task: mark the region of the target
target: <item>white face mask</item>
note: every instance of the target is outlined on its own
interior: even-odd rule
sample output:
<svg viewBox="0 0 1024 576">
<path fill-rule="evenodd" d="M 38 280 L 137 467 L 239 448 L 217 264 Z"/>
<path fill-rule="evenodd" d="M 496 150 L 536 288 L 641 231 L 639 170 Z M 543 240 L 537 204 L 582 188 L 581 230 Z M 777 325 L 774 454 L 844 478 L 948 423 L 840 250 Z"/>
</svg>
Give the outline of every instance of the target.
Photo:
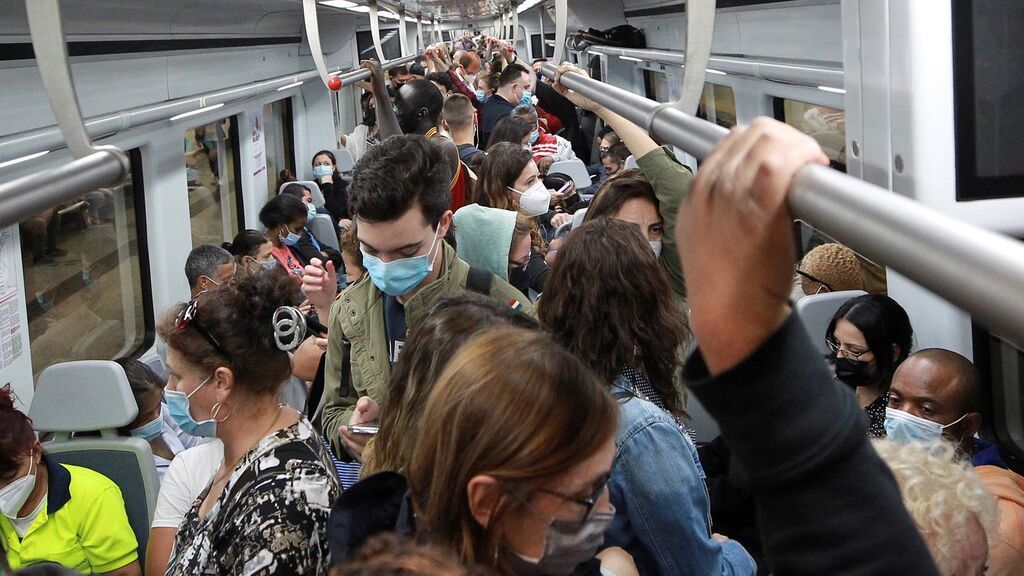
<svg viewBox="0 0 1024 576">
<path fill-rule="evenodd" d="M 32 459 L 32 465 L 27 475 L 12 482 L 1 490 L 0 488 L 0 511 L 9 518 L 16 519 L 19 512 L 33 491 L 35 484 L 36 474 L 33 469 L 37 468 L 34 458 L 34 451 L 29 454 Z"/>
<path fill-rule="evenodd" d="M 650 248 L 652 249 L 656 258 L 660 257 L 662 249 L 662 241 L 649 241 Z"/>
<path fill-rule="evenodd" d="M 509 187 L 508 189 L 520 195 L 520 210 L 529 217 L 534 217 L 542 215 L 548 212 L 551 198 L 549 193 L 542 181 L 538 180 L 525 191 L 521 192 L 513 188 Z"/>
</svg>

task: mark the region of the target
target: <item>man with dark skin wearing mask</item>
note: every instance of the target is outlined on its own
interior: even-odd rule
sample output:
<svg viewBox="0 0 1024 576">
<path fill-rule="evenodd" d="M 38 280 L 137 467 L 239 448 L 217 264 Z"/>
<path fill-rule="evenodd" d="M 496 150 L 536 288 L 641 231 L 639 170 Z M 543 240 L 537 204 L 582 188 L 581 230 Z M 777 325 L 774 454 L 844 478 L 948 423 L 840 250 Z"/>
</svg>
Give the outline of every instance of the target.
<svg viewBox="0 0 1024 576">
<path fill-rule="evenodd" d="M 424 136 L 436 145 L 441 146 L 451 165 L 451 210 L 456 210 L 466 204 L 468 180 L 468 171 L 460 160 L 458 148 L 450 139 L 440 136 L 440 120 L 444 102 L 443 96 L 434 84 L 427 80 L 412 80 L 402 85 L 395 93 L 393 108 L 388 100 L 386 88 L 379 64 L 374 59 L 362 62 L 361 67 L 371 70 L 371 80 L 376 106 L 381 139 L 385 139 L 391 136 L 405 134 L 418 134 Z"/>
</svg>

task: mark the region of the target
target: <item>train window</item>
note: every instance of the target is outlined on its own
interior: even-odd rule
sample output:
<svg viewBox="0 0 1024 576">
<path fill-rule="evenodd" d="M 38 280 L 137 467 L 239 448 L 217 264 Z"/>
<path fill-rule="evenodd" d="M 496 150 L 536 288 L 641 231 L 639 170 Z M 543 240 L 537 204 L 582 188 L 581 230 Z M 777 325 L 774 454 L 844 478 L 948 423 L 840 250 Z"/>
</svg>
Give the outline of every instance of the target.
<svg viewBox="0 0 1024 576">
<path fill-rule="evenodd" d="M 988 392 L 985 396 L 991 400 L 990 411 L 986 413 L 986 428 L 992 428 L 1002 447 L 1009 449 L 1003 451 L 1004 457 L 1008 456 L 1012 465 L 1013 460 L 1020 464 L 1024 458 L 1024 397 L 1021 393 L 1024 382 L 1024 352 L 996 336 L 975 325 L 975 361 L 983 377 L 983 390 Z M 992 416 L 991 421 L 987 421 L 989 412 Z"/>
<path fill-rule="evenodd" d="M 734 92 L 732 87 L 717 84 L 705 83 L 696 116 L 724 127 L 730 128 L 736 125 L 736 105 Z"/>
<path fill-rule="evenodd" d="M 148 278 L 148 265 L 145 260 L 143 199 L 140 155 L 137 149 L 129 152 L 132 178 L 122 186 L 96 189 L 70 201 L 46 210 L 19 224 L 32 367 L 34 375 L 56 362 L 89 359 L 111 359 L 137 352 L 151 341 L 152 327 L 151 306 L 142 288 L 143 278 Z"/>
<path fill-rule="evenodd" d="M 542 57 L 549 58 L 554 56 L 554 45 L 547 45 L 547 40 L 555 41 L 555 33 L 545 33 L 543 42 L 540 34 L 530 34 L 531 50 L 534 59 Z"/>
<path fill-rule="evenodd" d="M 834 108 L 783 98 L 775 97 L 774 102 L 775 117 L 811 136 L 818 142 L 828 157 L 833 168 L 846 172 L 845 121 L 845 112 Z"/>
<path fill-rule="evenodd" d="M 185 151 L 184 156 L 190 209 L 192 246 L 204 244 L 219 244 L 226 241 L 231 241 L 241 228 L 241 196 L 238 185 L 240 178 L 238 163 L 238 131 L 234 117 L 186 130 L 184 141 Z"/>
<path fill-rule="evenodd" d="M 649 89 L 653 100 L 663 103 L 671 101 L 670 91 L 668 77 L 664 72 L 649 71 L 650 87 Z"/>
<path fill-rule="evenodd" d="M 276 195 L 278 189 L 280 171 L 286 170 L 297 177 L 295 162 L 292 107 L 291 98 L 266 103 L 263 108 L 264 139 L 266 150 L 268 189 L 268 199 Z"/>
</svg>

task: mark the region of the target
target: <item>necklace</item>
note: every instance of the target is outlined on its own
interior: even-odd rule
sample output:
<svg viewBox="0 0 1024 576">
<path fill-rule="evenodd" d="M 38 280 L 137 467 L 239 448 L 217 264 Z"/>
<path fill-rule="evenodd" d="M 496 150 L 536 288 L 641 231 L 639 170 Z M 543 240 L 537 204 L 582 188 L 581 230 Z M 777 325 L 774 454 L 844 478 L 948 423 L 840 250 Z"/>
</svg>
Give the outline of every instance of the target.
<svg viewBox="0 0 1024 576">
<path fill-rule="evenodd" d="M 227 477 L 251 450 L 251 449 L 234 461 L 230 468 L 226 468 L 226 471 L 218 475 L 215 479 L 213 484 L 215 485 Z M 257 444 L 271 431 L 278 420 L 285 406 L 284 404 L 279 404 L 277 413 L 276 413 L 275 417 L 267 428 L 259 437 Z"/>
</svg>

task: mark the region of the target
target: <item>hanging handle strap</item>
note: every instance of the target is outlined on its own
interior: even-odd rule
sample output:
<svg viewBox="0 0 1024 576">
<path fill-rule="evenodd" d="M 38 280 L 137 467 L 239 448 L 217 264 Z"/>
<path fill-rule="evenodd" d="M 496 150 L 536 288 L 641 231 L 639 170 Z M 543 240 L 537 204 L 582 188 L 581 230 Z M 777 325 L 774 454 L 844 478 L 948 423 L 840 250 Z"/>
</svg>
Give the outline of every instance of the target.
<svg viewBox="0 0 1024 576">
<path fill-rule="evenodd" d="M 691 115 L 696 113 L 703 93 L 706 71 L 710 56 L 713 37 L 716 6 L 716 0 L 688 0 L 686 8 L 687 30 L 685 62 L 681 95 L 675 106 L 678 110 Z"/>
</svg>

